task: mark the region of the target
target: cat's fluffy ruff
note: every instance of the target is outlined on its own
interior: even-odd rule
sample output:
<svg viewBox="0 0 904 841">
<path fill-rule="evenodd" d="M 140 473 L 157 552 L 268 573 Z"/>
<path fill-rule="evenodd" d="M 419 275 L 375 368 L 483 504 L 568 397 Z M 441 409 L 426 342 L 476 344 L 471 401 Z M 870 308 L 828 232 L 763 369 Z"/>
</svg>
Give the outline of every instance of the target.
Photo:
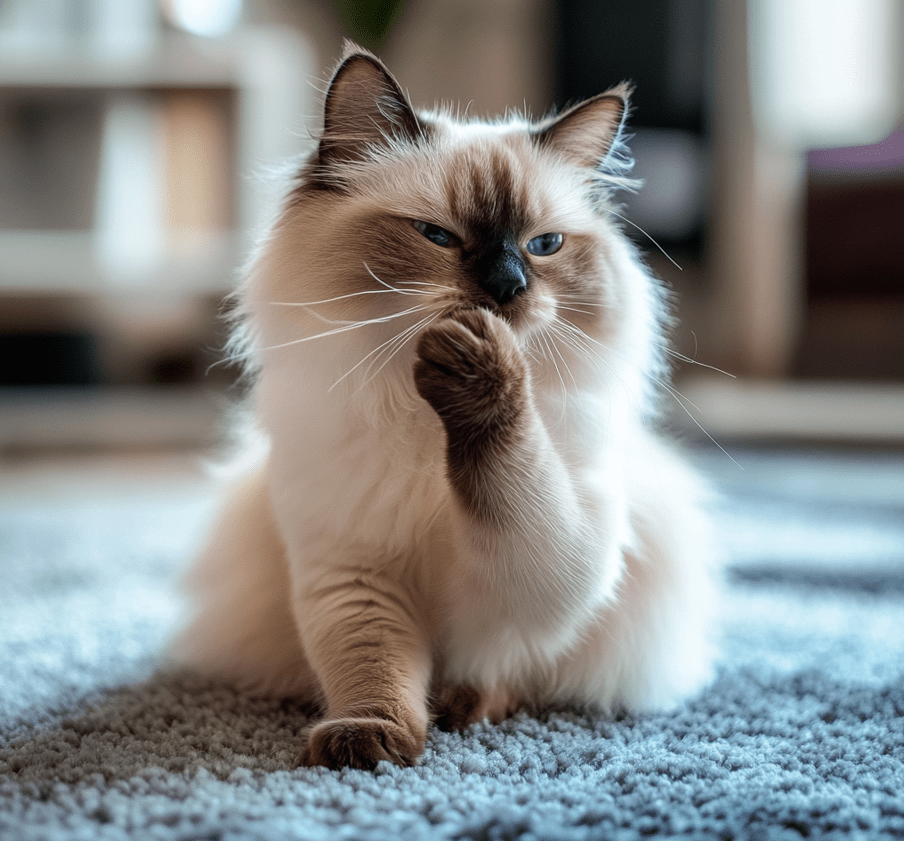
<svg viewBox="0 0 904 841">
<path fill-rule="evenodd" d="M 408 765 L 420 756 L 431 711 L 452 727 L 526 706 L 566 703 L 639 711 L 671 704 L 699 686 L 710 670 L 705 621 L 712 601 L 707 524 L 699 512 L 701 489 L 694 475 L 647 428 L 652 384 L 662 378 L 663 296 L 608 213 L 609 192 L 620 180 L 605 167 L 621 132 L 626 90 L 617 89 L 536 126 L 516 118 L 497 123 L 461 123 L 442 113 L 414 115 L 392 77 L 372 56 L 351 49 L 334 77 L 326 100 L 324 135 L 250 273 L 240 298 L 250 360 L 258 369 L 254 407 L 270 446 L 259 467 L 237 484 L 193 577 L 200 610 L 175 647 L 184 663 L 251 688 L 300 696 L 318 705 L 325 717 L 307 733 L 303 763 L 371 767 L 382 758 Z M 479 261 L 504 241 L 526 277 L 526 288 L 502 304 L 487 294 Z M 548 257 L 528 254 L 523 244 L 549 231 L 565 234 L 561 251 Z M 452 247 L 429 241 L 412 222 L 421 220 L 453 234 Z"/>
</svg>

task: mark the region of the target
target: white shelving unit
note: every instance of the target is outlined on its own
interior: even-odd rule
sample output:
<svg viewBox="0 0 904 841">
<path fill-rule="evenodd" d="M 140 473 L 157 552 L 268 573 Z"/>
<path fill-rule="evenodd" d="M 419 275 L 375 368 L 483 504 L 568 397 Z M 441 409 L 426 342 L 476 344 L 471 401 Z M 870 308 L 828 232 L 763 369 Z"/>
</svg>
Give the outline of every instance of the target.
<svg viewBox="0 0 904 841">
<path fill-rule="evenodd" d="M 108 32 L 45 32 L 25 0 L 0 8 L 0 334 L 90 336 L 102 387 L 0 388 L 0 452 L 70 448 L 131 448 L 196 446 L 210 442 L 223 401 L 195 386 L 158 388 L 144 385 L 165 354 L 211 346 L 218 299 L 234 287 L 239 268 L 278 204 L 284 186 L 269 176 L 303 150 L 318 96 L 311 51 L 298 33 L 281 28 L 241 27 L 225 38 L 205 39 L 161 27 L 155 0 L 95 0 L 78 8 L 100 9 L 123 22 L 124 8 L 143 4 L 151 29 L 117 43 Z M 25 10 L 34 24 L 23 42 L 2 29 L 11 9 Z M 69 0 L 41 0 L 62 9 Z M 23 363 L 8 356 L 7 371 Z"/>
<path fill-rule="evenodd" d="M 168 31 L 158 31 L 148 46 L 136 52 L 100 51 L 89 42 L 25 52 L 0 51 L 0 308 L 14 307 L 16 295 L 96 295 L 110 291 L 181 295 L 225 292 L 234 284 L 235 272 L 255 233 L 267 222 L 279 192 L 265 180 L 266 173 L 303 149 L 306 118 L 315 111 L 309 51 L 298 35 L 281 29 L 246 29 L 215 41 Z"/>
</svg>

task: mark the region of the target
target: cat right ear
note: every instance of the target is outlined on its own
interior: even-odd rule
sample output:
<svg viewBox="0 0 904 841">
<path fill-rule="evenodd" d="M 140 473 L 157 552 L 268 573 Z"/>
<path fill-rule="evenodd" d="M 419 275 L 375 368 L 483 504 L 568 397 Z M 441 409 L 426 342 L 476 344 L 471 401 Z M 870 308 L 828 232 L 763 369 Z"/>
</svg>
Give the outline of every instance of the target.
<svg viewBox="0 0 904 841">
<path fill-rule="evenodd" d="M 408 100 L 395 79 L 377 57 L 347 41 L 345 56 L 333 76 L 327 92 L 324 109 L 324 127 L 319 148 L 319 161 L 324 166 L 362 160 L 370 147 L 389 145 L 393 140 L 416 141 L 424 131 Z"/>
<path fill-rule="evenodd" d="M 603 93 L 576 105 L 560 114 L 541 123 L 536 129 L 534 135 L 538 143 L 559 153 L 575 164 L 596 169 L 607 156 L 621 134 L 628 107 L 628 100 L 633 88 L 629 83 L 623 83 Z"/>
</svg>

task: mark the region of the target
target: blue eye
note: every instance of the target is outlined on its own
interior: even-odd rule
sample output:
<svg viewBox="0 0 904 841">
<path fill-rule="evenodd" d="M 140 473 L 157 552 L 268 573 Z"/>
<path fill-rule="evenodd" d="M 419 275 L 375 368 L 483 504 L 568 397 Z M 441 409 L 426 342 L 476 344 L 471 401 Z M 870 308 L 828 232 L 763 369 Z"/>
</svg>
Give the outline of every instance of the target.
<svg viewBox="0 0 904 841">
<path fill-rule="evenodd" d="M 414 226 L 422 235 L 433 243 L 441 247 L 448 248 L 456 245 L 458 241 L 454 234 L 435 224 L 419 221 L 414 221 Z"/>
<path fill-rule="evenodd" d="M 527 244 L 527 248 L 528 252 L 536 256 L 548 256 L 557 252 L 562 246 L 564 237 L 561 233 L 545 233 L 530 240 Z"/>
</svg>

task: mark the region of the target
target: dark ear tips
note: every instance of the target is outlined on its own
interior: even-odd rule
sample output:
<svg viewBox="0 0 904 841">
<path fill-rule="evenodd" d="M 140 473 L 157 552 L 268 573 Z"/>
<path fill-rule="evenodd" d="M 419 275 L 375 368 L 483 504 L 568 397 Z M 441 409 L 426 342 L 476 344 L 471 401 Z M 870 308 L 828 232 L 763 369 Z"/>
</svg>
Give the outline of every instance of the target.
<svg viewBox="0 0 904 841">
<path fill-rule="evenodd" d="M 320 162 L 325 165 L 363 159 L 368 147 L 387 143 L 394 139 L 416 140 L 420 136 L 421 126 L 407 98 L 396 80 L 378 58 L 352 41 L 345 40 L 344 54 L 330 82 L 324 105 L 324 126 L 320 146 Z"/>
</svg>

